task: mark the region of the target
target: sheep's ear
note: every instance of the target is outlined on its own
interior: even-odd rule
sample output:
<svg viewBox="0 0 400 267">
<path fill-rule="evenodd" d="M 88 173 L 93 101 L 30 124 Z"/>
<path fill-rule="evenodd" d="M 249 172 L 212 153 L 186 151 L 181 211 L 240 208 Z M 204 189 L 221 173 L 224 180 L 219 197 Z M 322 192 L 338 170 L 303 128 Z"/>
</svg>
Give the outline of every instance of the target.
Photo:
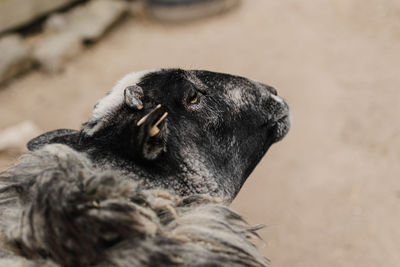
<svg viewBox="0 0 400 267">
<path fill-rule="evenodd" d="M 47 132 L 39 136 L 34 138 L 27 143 L 27 148 L 31 151 L 37 150 L 47 144 L 58 143 L 67 145 L 73 147 L 77 144 L 78 138 L 78 131 L 69 129 L 60 129 L 48 132 Z"/>
<path fill-rule="evenodd" d="M 124 94 L 124 100 L 127 105 L 131 108 L 136 109 L 134 110 L 139 110 L 143 109 L 143 104 L 141 100 L 144 94 L 142 88 L 136 85 L 134 85 L 126 88 L 125 87 Z"/>
<path fill-rule="evenodd" d="M 166 130 L 167 128 L 167 118 L 168 113 L 164 111 L 160 104 L 149 113 L 143 117 L 137 122 L 134 137 L 134 143 L 133 145 L 135 149 L 137 154 L 144 160 L 154 160 L 158 158 L 161 153 L 165 151 L 165 147 L 167 136 Z"/>
</svg>

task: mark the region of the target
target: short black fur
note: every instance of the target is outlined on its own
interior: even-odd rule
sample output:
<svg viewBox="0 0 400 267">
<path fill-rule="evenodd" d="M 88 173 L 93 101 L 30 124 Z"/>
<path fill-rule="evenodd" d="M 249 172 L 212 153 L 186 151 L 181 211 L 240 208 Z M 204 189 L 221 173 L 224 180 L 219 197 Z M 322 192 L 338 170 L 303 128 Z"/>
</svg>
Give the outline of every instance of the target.
<svg viewBox="0 0 400 267">
<path fill-rule="evenodd" d="M 144 74 L 140 79 L 129 85 L 140 88 L 143 93 L 140 100 L 144 106 L 140 111 L 123 102 L 113 106 L 105 114 L 106 120 L 100 127 L 96 127 L 103 118 L 91 118 L 83 127 L 79 134 L 72 130 L 54 131 L 41 136 L 31 141 L 27 146 L 31 151 L 47 143 L 63 143 L 88 154 L 95 164 L 102 166 L 110 163 L 114 167 L 130 173 L 146 188 L 163 187 L 181 195 L 187 195 L 195 193 L 206 193 L 216 196 L 221 196 L 233 199 L 251 172 L 271 145 L 282 138 L 289 129 L 288 106 L 283 100 L 277 102 L 276 89 L 242 77 L 206 71 L 187 71 L 179 69 L 165 69 Z M 149 136 L 150 127 L 167 111 L 168 117 L 159 124 L 160 132 L 155 136 Z M 140 127 L 136 123 L 144 116 L 156 108 L 158 104 L 162 105 Z M 113 90 L 120 90 L 118 83 Z M 93 127 L 97 130 L 88 134 Z"/>
</svg>

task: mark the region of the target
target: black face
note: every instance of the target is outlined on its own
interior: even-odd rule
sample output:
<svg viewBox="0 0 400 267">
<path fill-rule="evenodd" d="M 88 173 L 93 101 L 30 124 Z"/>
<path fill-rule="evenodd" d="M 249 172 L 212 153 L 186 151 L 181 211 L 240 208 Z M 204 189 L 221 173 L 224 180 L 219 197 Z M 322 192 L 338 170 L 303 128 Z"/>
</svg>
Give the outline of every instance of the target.
<svg viewBox="0 0 400 267">
<path fill-rule="evenodd" d="M 248 176 L 265 153 L 271 144 L 282 139 L 289 129 L 289 117 L 288 106 L 284 100 L 276 95 L 276 90 L 263 84 L 240 77 L 224 74 L 205 71 L 188 71 L 173 69 L 136 74 L 126 77 L 117 84 L 109 95 L 102 99 L 97 105 L 90 120 L 84 125 L 77 140 L 68 134 L 58 139 L 68 140 L 67 144 L 86 152 L 97 162 L 141 174 L 138 180 L 142 179 L 147 187 L 166 187 L 180 194 L 205 193 L 227 197 L 231 199 L 236 195 Z"/>
</svg>

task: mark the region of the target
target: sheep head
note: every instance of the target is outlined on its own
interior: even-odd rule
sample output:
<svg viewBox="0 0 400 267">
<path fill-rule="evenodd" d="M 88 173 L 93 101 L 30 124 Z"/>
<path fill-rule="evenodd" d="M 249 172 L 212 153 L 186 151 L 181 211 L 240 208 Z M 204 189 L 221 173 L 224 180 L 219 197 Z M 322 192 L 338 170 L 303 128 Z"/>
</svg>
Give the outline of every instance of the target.
<svg viewBox="0 0 400 267">
<path fill-rule="evenodd" d="M 33 150 L 50 143 L 63 143 L 87 154 L 98 167 L 119 169 L 130 175 L 146 188 L 165 188 L 181 195 L 202 193 L 224 197 L 230 200 L 234 198 L 249 175 L 272 144 L 282 139 L 288 131 L 290 126 L 288 104 L 276 92 L 272 87 L 241 77 L 207 71 L 172 69 L 163 69 L 129 74 L 119 81 L 110 92 L 96 104 L 92 115 L 80 131 L 68 130 L 57 130 L 41 135 L 28 143 L 28 149 Z"/>
</svg>

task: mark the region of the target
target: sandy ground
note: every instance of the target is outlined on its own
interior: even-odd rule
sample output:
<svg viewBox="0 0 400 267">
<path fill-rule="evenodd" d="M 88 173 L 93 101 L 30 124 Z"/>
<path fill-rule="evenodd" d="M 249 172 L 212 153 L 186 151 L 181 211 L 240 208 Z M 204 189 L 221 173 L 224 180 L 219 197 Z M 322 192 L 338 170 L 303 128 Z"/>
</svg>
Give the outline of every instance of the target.
<svg viewBox="0 0 400 267">
<path fill-rule="evenodd" d="M 293 118 L 293 126 L 286 139 L 272 148 L 251 176 L 232 206 L 254 224 L 262 223 L 268 226 L 260 232 L 265 241 L 261 248 L 277 267 L 299 266 L 303 267 L 332 266 L 400 266 L 400 124 L 398 118 L 400 114 L 400 2 L 393 0 L 372 1 L 366 0 L 285 0 L 279 1 L 253 0 L 244 2 L 241 8 L 229 14 L 185 25 L 164 25 L 137 18 L 124 21 L 101 42 L 93 46 L 69 64 L 65 72 L 59 75 L 49 76 L 36 72 L 23 77 L 0 91 L 0 129 L 30 118 L 44 130 L 59 128 L 79 128 L 81 123 L 87 119 L 94 104 L 123 74 L 131 71 L 159 67 L 176 67 L 206 69 L 231 73 L 249 77 L 275 86 L 290 104 Z M 2 167 L 10 159 L 2 156 Z"/>
</svg>

